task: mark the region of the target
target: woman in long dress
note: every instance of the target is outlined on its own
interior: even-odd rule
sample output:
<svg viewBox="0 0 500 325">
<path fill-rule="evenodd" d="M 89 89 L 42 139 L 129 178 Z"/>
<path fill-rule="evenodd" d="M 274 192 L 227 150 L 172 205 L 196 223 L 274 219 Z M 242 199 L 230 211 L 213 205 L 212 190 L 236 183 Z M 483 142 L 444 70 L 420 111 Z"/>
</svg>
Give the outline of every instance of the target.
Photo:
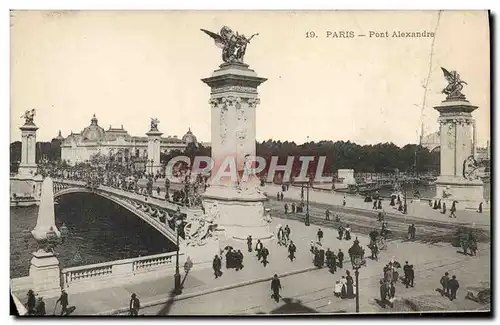
<svg viewBox="0 0 500 325">
<path fill-rule="evenodd" d="M 350 240 L 351 238 L 351 229 L 349 225 L 347 225 L 345 229 L 345 238 L 346 240 Z"/>
<path fill-rule="evenodd" d="M 354 297 L 354 290 L 353 286 L 354 282 L 352 276 L 350 276 L 350 272 L 348 271 L 346 271 L 347 276 L 346 277 L 346 290 L 347 298 L 349 298 L 349 299 Z"/>
<path fill-rule="evenodd" d="M 345 276 L 342 276 L 342 278 L 340 282 L 341 286 L 341 293 L 340 297 L 343 299 L 347 298 L 347 281 Z"/>
</svg>

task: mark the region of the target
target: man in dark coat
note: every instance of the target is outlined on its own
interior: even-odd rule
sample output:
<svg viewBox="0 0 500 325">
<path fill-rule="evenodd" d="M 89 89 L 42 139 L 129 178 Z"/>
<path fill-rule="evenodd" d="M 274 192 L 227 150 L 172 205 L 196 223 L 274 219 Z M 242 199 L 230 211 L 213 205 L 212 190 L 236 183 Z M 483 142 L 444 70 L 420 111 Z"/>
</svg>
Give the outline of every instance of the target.
<svg viewBox="0 0 500 325">
<path fill-rule="evenodd" d="M 135 293 L 134 292 L 131 296 L 131 299 L 129 305 L 129 311 L 131 316 L 138 316 L 138 314 L 140 307 L 140 302 Z"/>
<path fill-rule="evenodd" d="M 30 289 L 27 294 L 28 296 L 28 300 L 26 305 L 27 309 L 27 314 L 29 315 L 33 315 L 35 312 L 36 299 L 33 290 Z"/>
<path fill-rule="evenodd" d="M 323 237 L 323 232 L 320 228 L 317 233 L 318 243 L 319 241 L 320 245 Z"/>
<path fill-rule="evenodd" d="M 291 229 L 290 228 L 288 225 L 286 225 L 284 230 L 285 232 L 286 237 L 287 241 L 290 240 Z"/>
<path fill-rule="evenodd" d="M 337 257 L 334 252 L 332 252 L 331 259 L 331 267 L 332 273 L 335 273 L 337 270 Z"/>
<path fill-rule="evenodd" d="M 241 251 L 239 250 L 238 250 L 234 253 L 235 259 L 235 263 L 236 271 L 238 271 L 242 269 L 243 267 L 243 255 Z"/>
<path fill-rule="evenodd" d="M 295 213 L 296 209 L 296 207 L 295 203 L 292 203 L 292 213 Z"/>
<path fill-rule="evenodd" d="M 280 201 L 280 194 L 281 193 L 277 192 L 277 201 Z"/>
<path fill-rule="evenodd" d="M 330 213 L 329 209 L 326 209 L 325 214 L 325 220 L 330 220 Z"/>
<path fill-rule="evenodd" d="M 257 257 L 259 261 L 262 256 L 262 253 L 263 245 L 260 240 L 261 239 L 258 239 L 255 250 L 256 250 L 257 254 Z"/>
<path fill-rule="evenodd" d="M 404 274 L 405 278 L 404 279 L 406 287 L 407 289 L 408 287 L 408 281 L 409 277 L 408 274 L 409 266 L 408 261 L 406 261 L 404 266 L 403 267 Z"/>
<path fill-rule="evenodd" d="M 339 253 L 337 255 L 339 262 L 339 268 L 343 268 L 344 254 L 341 249 L 339 249 Z"/>
<path fill-rule="evenodd" d="M 449 280 L 448 286 L 450 293 L 450 300 L 452 300 L 456 299 L 456 295 L 457 291 L 459 288 L 459 284 L 457 280 L 455 275 L 453 275 L 451 280 Z"/>
<path fill-rule="evenodd" d="M 378 200 L 378 209 L 382 209 L 382 202 L 381 204 L 382 200 Z"/>
<path fill-rule="evenodd" d="M 285 214 L 288 214 L 288 205 L 286 202 L 284 206 Z"/>
<path fill-rule="evenodd" d="M 280 200 L 283 201 L 284 197 L 284 195 L 282 191 L 280 195 Z"/>
<path fill-rule="evenodd" d="M 279 302 L 280 294 L 281 284 L 279 279 L 278 278 L 277 274 L 275 274 L 271 282 L 271 289 L 273 293 L 272 295 L 276 302 Z"/>
<path fill-rule="evenodd" d="M 268 263 L 269 263 L 267 259 L 269 254 L 268 248 L 264 247 L 261 252 L 262 258 L 262 262 L 264 265 L 264 267 L 266 267 Z"/>
<path fill-rule="evenodd" d="M 60 315 L 66 314 L 68 312 L 67 307 L 69 303 L 68 300 L 68 294 L 64 291 L 66 290 L 62 289 L 60 298 L 56 301 L 56 305 L 59 301 L 60 302 L 62 309 L 61 308 L 61 313 Z"/>
<path fill-rule="evenodd" d="M 390 288 L 389 291 L 389 299 L 394 299 L 395 297 L 395 291 L 396 291 L 395 287 L 394 282 L 391 282 Z"/>
<path fill-rule="evenodd" d="M 219 256 L 217 255 L 216 254 L 213 260 L 213 268 L 215 277 L 218 278 L 220 275 L 221 277 L 221 260 Z"/>
<path fill-rule="evenodd" d="M 45 316 L 46 314 L 45 302 L 43 301 L 42 297 L 39 297 L 38 299 L 38 303 L 36 307 L 35 315 L 40 316 Z"/>
<path fill-rule="evenodd" d="M 447 272 L 445 272 L 445 275 L 441 278 L 440 283 L 442 286 L 442 295 L 447 294 L 445 295 L 449 295 L 449 281 L 450 281 L 449 277 L 449 273 Z"/>
<path fill-rule="evenodd" d="M 250 234 L 247 238 L 247 242 L 248 252 L 252 252 L 252 245 L 253 247 L 252 241 L 252 237 Z"/>
<path fill-rule="evenodd" d="M 408 270 L 408 279 L 406 283 L 407 287 L 409 286 L 414 287 L 414 270 L 413 265 L 410 265 L 409 269 Z"/>
<path fill-rule="evenodd" d="M 380 280 L 380 298 L 382 305 L 383 308 L 385 308 L 388 292 L 386 282 L 385 284 L 384 280 Z"/>
<path fill-rule="evenodd" d="M 290 244 L 288 248 L 289 255 L 290 261 L 291 259 L 292 263 L 295 257 L 296 247 L 293 242 L 294 241 L 290 241 Z"/>
<path fill-rule="evenodd" d="M 332 266 L 332 257 L 333 253 L 329 250 L 331 249 L 329 247 L 325 253 L 326 266 L 331 270 Z"/>
</svg>

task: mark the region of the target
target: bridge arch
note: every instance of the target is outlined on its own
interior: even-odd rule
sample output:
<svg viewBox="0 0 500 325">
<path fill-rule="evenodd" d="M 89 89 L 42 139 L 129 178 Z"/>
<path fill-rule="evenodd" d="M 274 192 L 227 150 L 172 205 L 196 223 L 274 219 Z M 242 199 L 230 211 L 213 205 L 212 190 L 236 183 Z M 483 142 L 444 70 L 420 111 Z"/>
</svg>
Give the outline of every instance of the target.
<svg viewBox="0 0 500 325">
<path fill-rule="evenodd" d="M 168 214 L 173 212 L 168 212 L 164 209 L 141 202 L 116 195 L 112 195 L 103 190 L 95 189 L 94 190 L 86 187 L 74 186 L 68 186 L 68 184 L 61 183 L 55 183 L 54 187 L 59 189 L 54 191 L 54 199 L 70 194 L 83 193 L 91 193 L 113 202 L 131 212 L 135 215 L 140 218 L 162 234 L 175 244 L 176 242 L 177 236 L 174 223 L 169 222 Z M 179 244 L 181 245 L 184 241 L 183 237 L 179 237 Z"/>
</svg>

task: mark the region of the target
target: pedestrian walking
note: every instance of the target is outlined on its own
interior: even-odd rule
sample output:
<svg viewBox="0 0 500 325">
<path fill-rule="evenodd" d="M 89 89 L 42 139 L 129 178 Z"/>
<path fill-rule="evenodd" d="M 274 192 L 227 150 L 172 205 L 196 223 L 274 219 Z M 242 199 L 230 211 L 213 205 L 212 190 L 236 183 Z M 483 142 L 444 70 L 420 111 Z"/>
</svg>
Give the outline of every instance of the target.
<svg viewBox="0 0 500 325">
<path fill-rule="evenodd" d="M 280 192 L 277 192 L 276 196 L 277 194 L 277 201 L 280 201 Z"/>
<path fill-rule="evenodd" d="M 235 253 L 235 257 L 236 261 L 235 260 L 236 271 L 242 270 L 244 266 L 243 263 L 243 259 L 244 257 L 241 251 L 239 250 L 238 249 Z"/>
<path fill-rule="evenodd" d="M 320 245 L 323 237 L 323 232 L 320 227 L 317 233 L 318 243 L 319 241 Z"/>
<path fill-rule="evenodd" d="M 345 208 L 346 204 L 346 196 L 344 196 L 343 200 L 343 204 L 342 204 Z"/>
<path fill-rule="evenodd" d="M 282 191 L 280 195 L 280 200 L 283 201 L 284 199 L 284 194 Z"/>
<path fill-rule="evenodd" d="M 138 316 L 138 314 L 140 307 L 140 302 L 135 293 L 134 292 L 131 296 L 131 299 L 129 305 L 129 312 L 131 316 Z"/>
<path fill-rule="evenodd" d="M 269 252 L 267 248 L 265 247 L 264 246 L 261 253 L 262 255 L 262 262 L 264 266 L 265 267 L 266 267 L 268 263 L 269 263 L 267 259 L 269 255 Z"/>
<path fill-rule="evenodd" d="M 33 290 L 29 289 L 27 294 L 28 298 L 28 300 L 26 304 L 27 309 L 27 313 L 28 315 L 32 315 L 35 314 L 35 310 L 36 300 Z"/>
<path fill-rule="evenodd" d="M 381 204 L 382 200 L 379 199 L 378 202 L 378 209 L 380 209 L 381 211 L 382 207 L 382 202 Z"/>
<path fill-rule="evenodd" d="M 396 290 L 395 287 L 394 282 L 391 282 L 389 292 L 389 298 L 391 301 L 392 302 L 395 297 Z"/>
<path fill-rule="evenodd" d="M 217 255 L 216 254 L 213 260 L 213 267 L 215 278 L 217 278 L 221 276 L 222 274 L 221 270 L 222 262 L 219 256 Z"/>
<path fill-rule="evenodd" d="M 339 263 L 339 268 L 343 268 L 344 254 L 340 248 L 339 251 L 337 255 Z"/>
<path fill-rule="evenodd" d="M 408 272 L 409 266 L 408 261 L 406 261 L 404 266 L 403 267 L 404 274 L 405 278 L 404 276 L 404 281 L 407 289 L 408 287 Z"/>
<path fill-rule="evenodd" d="M 410 285 L 408 286 L 414 287 L 414 277 L 415 279 L 414 272 L 414 268 L 411 264 L 408 270 L 408 277 L 407 286 Z"/>
<path fill-rule="evenodd" d="M 260 240 L 261 239 L 258 239 L 255 250 L 256 250 L 257 254 L 257 255 L 258 260 L 260 260 L 262 256 L 262 253 L 263 245 Z"/>
<path fill-rule="evenodd" d="M 287 241 L 291 240 L 290 239 L 291 230 L 289 226 L 287 224 L 285 227 L 285 233 Z"/>
<path fill-rule="evenodd" d="M 280 295 L 280 291 L 282 288 L 280 281 L 277 275 L 278 274 L 275 274 L 271 282 L 271 286 L 272 296 L 275 300 L 277 302 L 279 302 Z"/>
<path fill-rule="evenodd" d="M 66 315 L 68 311 L 67 307 L 69 303 L 68 300 L 68 294 L 64 291 L 66 290 L 62 289 L 60 298 L 56 301 L 56 306 L 58 302 L 59 304 L 60 302 L 62 309 L 61 307 L 61 311 L 60 316 Z"/>
<path fill-rule="evenodd" d="M 450 210 L 450 218 L 456 218 L 456 201 L 453 201 L 452 206 Z"/>
<path fill-rule="evenodd" d="M 442 287 L 442 295 L 446 295 L 449 296 L 449 281 L 450 281 L 449 277 L 449 273 L 447 272 L 445 272 L 445 275 L 441 278 L 440 283 Z"/>
<path fill-rule="evenodd" d="M 292 203 L 292 213 L 294 214 L 296 211 L 296 207 L 295 203 Z"/>
<path fill-rule="evenodd" d="M 387 300 L 388 292 L 386 283 L 381 279 L 379 283 L 380 283 L 380 298 L 382 305 L 383 308 L 385 308 L 385 305 Z"/>
<path fill-rule="evenodd" d="M 44 302 L 42 297 L 39 297 L 38 299 L 38 303 L 36 307 L 35 314 L 35 315 L 40 316 L 45 316 L 46 314 L 45 302 Z"/>
<path fill-rule="evenodd" d="M 286 202 L 284 205 L 285 214 L 288 214 L 288 205 Z"/>
<path fill-rule="evenodd" d="M 293 242 L 294 241 L 290 241 L 290 245 L 288 247 L 289 257 L 292 262 L 295 258 L 296 247 Z"/>
<path fill-rule="evenodd" d="M 247 242 L 248 252 L 252 252 L 252 246 L 253 248 L 252 240 L 253 242 L 252 237 L 250 234 L 247 238 Z"/>
<path fill-rule="evenodd" d="M 330 213 L 329 209 L 326 209 L 325 214 L 325 218 L 326 220 L 330 220 Z"/>
<path fill-rule="evenodd" d="M 459 284 L 457 280 L 455 275 L 453 275 L 451 280 L 449 280 L 448 286 L 450 293 L 450 300 L 452 300 L 456 299 L 456 294 L 459 288 Z"/>
</svg>

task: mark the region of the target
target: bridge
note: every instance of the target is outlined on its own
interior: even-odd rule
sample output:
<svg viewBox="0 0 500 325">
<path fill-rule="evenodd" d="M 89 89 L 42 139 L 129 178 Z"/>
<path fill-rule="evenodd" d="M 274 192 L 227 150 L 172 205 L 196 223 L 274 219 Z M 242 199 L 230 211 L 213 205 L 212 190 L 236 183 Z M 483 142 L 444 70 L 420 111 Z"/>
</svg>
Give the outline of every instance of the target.
<svg viewBox="0 0 500 325">
<path fill-rule="evenodd" d="M 133 213 L 158 231 L 174 243 L 176 243 L 176 225 L 174 216 L 179 207 L 181 213 L 182 219 L 185 220 L 195 214 L 202 214 L 202 210 L 197 208 L 190 208 L 173 203 L 160 198 L 142 195 L 132 191 L 123 190 L 101 185 L 96 188 L 88 187 L 87 182 L 63 179 L 53 179 L 54 200 L 62 196 L 77 193 L 90 193 L 97 195 L 113 202 Z M 181 230 L 179 241 L 180 247 L 184 242 L 184 235 Z"/>
</svg>

